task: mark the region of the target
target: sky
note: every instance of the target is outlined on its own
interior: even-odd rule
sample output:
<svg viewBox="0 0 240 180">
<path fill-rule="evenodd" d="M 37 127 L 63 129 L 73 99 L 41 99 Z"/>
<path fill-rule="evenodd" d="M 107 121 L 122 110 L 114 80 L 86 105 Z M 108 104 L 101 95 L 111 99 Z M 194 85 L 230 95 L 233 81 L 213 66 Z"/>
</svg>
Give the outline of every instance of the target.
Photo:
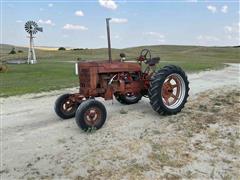
<svg viewBox="0 0 240 180">
<path fill-rule="evenodd" d="M 112 18 L 110 25 L 111 30 L 112 48 L 123 48 L 135 46 L 150 45 L 192 45 L 215 46 L 228 46 L 239 45 L 239 29 L 240 25 L 239 20 L 240 12 L 238 0 L 219 1 L 213 0 L 206 1 L 204 0 L 173 0 L 175 1 L 165 0 L 123 0 L 119 1 L 111 0 L 54 0 L 50 1 L 46 0 L 1 0 L 1 26 L 0 30 L 1 38 L 1 43 L 24 46 L 28 46 L 29 41 L 27 37 L 28 35 L 24 28 L 25 23 L 29 20 L 36 21 L 40 27 L 43 27 L 43 32 L 39 32 L 35 36 L 34 42 L 36 46 L 65 47 L 92 48 L 98 48 L 107 47 L 106 29 L 105 18 L 110 17 Z"/>
</svg>

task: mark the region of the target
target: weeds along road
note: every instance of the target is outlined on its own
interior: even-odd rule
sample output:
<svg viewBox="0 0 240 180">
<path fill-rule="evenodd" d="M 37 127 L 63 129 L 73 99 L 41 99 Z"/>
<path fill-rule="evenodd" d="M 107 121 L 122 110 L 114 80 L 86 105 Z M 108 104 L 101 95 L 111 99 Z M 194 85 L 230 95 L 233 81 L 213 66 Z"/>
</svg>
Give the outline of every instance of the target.
<svg viewBox="0 0 240 180">
<path fill-rule="evenodd" d="M 1 158 L 2 166 L 0 170 L 0 175 L 5 179 L 36 177 L 69 177 L 84 176 L 88 174 L 89 168 L 80 163 L 86 160 L 92 151 L 93 146 L 97 145 L 100 150 L 104 150 L 106 143 L 112 144 L 116 147 L 121 146 L 122 139 L 144 133 L 143 129 L 149 122 L 157 120 L 161 122 L 169 117 L 160 116 L 153 111 L 149 103 L 148 99 L 143 98 L 138 104 L 126 106 L 119 104 L 116 100 L 104 102 L 108 113 L 107 120 L 103 128 L 91 135 L 83 133 L 77 126 L 74 119 L 66 120 L 60 120 L 53 110 L 55 101 L 58 96 L 65 93 L 74 92 L 78 92 L 77 88 L 67 89 L 46 93 L 34 94 L 4 98 L 1 99 L 1 142 L 2 146 L 1 153 Z M 196 98 L 197 94 L 207 90 L 224 87 L 226 88 L 234 86 L 239 88 L 240 64 L 231 64 L 223 70 L 201 72 L 197 74 L 189 74 L 188 76 L 190 83 L 190 99 Z M 124 114 L 120 113 L 121 108 L 132 113 Z M 117 131 L 121 132 L 121 136 L 115 137 Z M 143 151 L 148 151 L 148 147 Z M 77 170 L 79 166 L 82 170 Z"/>
</svg>

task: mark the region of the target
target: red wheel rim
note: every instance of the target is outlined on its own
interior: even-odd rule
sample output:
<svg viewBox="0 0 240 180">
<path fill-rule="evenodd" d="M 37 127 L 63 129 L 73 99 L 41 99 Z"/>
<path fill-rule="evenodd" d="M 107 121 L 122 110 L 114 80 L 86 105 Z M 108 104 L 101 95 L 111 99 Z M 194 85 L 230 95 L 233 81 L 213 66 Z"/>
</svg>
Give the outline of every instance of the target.
<svg viewBox="0 0 240 180">
<path fill-rule="evenodd" d="M 170 74 L 165 80 L 163 84 L 161 94 L 164 105 L 168 107 L 169 108 L 173 109 L 178 107 L 182 102 L 184 98 L 185 94 L 185 84 L 182 78 L 179 74 Z"/>
<path fill-rule="evenodd" d="M 94 126 L 98 124 L 98 123 L 101 119 L 102 114 L 100 109 L 97 107 L 91 107 L 93 108 L 89 108 L 84 114 L 84 120 L 86 123 L 87 124 L 91 126 Z"/>
<path fill-rule="evenodd" d="M 70 99 L 66 99 L 63 103 L 61 107 L 62 111 L 66 113 L 71 113 L 74 109 L 74 104 Z"/>
</svg>

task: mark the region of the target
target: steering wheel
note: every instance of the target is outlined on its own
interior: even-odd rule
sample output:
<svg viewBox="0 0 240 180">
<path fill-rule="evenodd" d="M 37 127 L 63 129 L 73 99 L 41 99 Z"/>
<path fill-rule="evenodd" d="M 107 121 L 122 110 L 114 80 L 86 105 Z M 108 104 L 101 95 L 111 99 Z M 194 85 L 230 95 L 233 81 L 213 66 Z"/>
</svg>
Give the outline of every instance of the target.
<svg viewBox="0 0 240 180">
<path fill-rule="evenodd" d="M 151 53 L 149 49 L 143 49 L 140 53 L 140 55 L 139 59 L 143 59 L 141 60 L 145 62 L 149 59 L 151 59 Z"/>
</svg>

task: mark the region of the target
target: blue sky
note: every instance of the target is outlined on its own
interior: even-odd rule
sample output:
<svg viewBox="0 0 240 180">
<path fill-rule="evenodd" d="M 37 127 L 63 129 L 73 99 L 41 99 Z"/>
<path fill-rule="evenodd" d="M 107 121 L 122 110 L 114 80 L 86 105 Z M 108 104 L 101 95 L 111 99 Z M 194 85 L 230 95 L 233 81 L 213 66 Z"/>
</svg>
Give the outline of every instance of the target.
<svg viewBox="0 0 240 180">
<path fill-rule="evenodd" d="M 159 44 L 194 45 L 216 46 L 239 45 L 239 18 L 240 14 L 239 7 L 239 1 L 208 1 L 194 0 L 172 1 L 142 1 L 126 0 L 122 1 L 106 0 L 91 0 L 87 1 L 73 0 L 52 1 L 40 0 L 34 1 L 24 0 L 1 0 L 1 25 L 1 43 L 28 46 L 27 34 L 24 29 L 24 25 L 26 21 L 31 20 L 38 22 L 39 26 L 43 27 L 44 32 L 36 34 L 35 45 L 40 46 L 56 46 L 92 48 L 107 47 L 105 18 L 110 17 L 114 18 L 111 23 L 112 46 L 116 48 L 121 48 L 135 46 Z"/>
</svg>

